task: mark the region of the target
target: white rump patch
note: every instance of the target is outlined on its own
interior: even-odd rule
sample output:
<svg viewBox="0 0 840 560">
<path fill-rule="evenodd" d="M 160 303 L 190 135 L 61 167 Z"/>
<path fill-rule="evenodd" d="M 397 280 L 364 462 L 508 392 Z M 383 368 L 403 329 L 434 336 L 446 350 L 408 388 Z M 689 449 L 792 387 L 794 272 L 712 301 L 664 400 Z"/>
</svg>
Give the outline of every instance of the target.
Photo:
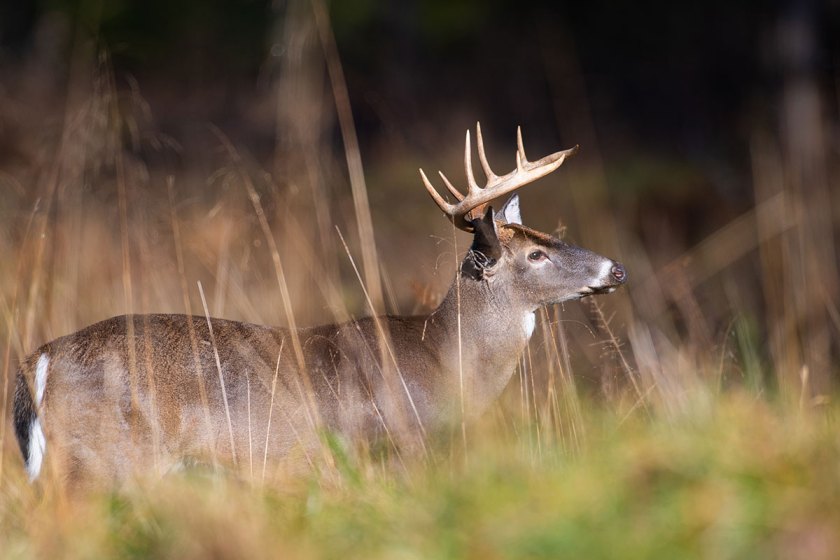
<svg viewBox="0 0 840 560">
<path fill-rule="evenodd" d="M 45 391 L 48 371 L 49 357 L 45 352 L 39 358 L 36 366 L 35 385 L 35 404 L 37 409 L 41 405 Z"/>
<path fill-rule="evenodd" d="M 40 422 L 40 418 L 36 416 L 30 427 L 29 442 L 29 456 L 26 462 L 26 469 L 28 473 L 30 481 L 34 481 L 39 475 L 42 465 L 46 449 L 46 439 Z M 44 397 L 47 379 L 49 362 L 49 356 L 45 353 L 40 356 L 36 365 L 35 378 L 35 400 L 36 414 L 41 415 L 42 411 L 40 409 Z"/>
<path fill-rule="evenodd" d="M 523 320 L 523 329 L 525 333 L 527 339 L 530 339 L 535 329 L 536 318 L 534 312 L 526 314 Z"/>
</svg>

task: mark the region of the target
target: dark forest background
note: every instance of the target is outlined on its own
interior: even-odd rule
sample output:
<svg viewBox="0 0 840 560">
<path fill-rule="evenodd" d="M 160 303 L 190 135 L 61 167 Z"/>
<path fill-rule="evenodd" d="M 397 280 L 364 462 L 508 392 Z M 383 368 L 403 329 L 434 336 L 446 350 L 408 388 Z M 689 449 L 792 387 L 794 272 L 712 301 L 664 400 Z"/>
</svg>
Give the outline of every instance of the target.
<svg viewBox="0 0 840 560">
<path fill-rule="evenodd" d="M 633 2 L 582 2 L 475 0 L 390 1 L 356 0 L 330 3 L 330 14 L 364 155 L 393 140 L 400 130 L 424 129 L 422 137 L 403 137 L 420 156 L 453 120 L 457 130 L 480 118 L 490 130 L 509 131 L 521 123 L 531 135 L 560 135 L 541 139 L 546 143 L 583 143 L 585 156 L 594 141 L 610 161 L 642 157 L 684 168 L 710 197 L 720 196 L 743 207 L 751 195 L 745 153 L 756 130 L 775 131 L 784 127 L 780 113 L 785 82 L 811 80 L 826 97 L 825 110 L 836 113 L 838 3 L 806 0 L 679 3 L 660 0 Z M 243 123 L 242 107 L 268 89 L 282 68 L 282 58 L 295 54 L 283 30 L 291 9 L 287 2 L 209 0 L 204 2 L 24 0 L 4 3 L 0 9 L 0 61 L 7 68 L 41 57 L 58 93 L 64 92 L 73 45 L 90 38 L 110 53 L 118 81 L 135 80 L 163 130 L 177 138 L 199 121 L 213 122 L 264 158 L 273 152 L 274 122 Z M 3 80 L 3 87 L 12 97 L 19 85 Z M 651 184 L 634 184 L 625 188 L 653 188 Z"/>
</svg>

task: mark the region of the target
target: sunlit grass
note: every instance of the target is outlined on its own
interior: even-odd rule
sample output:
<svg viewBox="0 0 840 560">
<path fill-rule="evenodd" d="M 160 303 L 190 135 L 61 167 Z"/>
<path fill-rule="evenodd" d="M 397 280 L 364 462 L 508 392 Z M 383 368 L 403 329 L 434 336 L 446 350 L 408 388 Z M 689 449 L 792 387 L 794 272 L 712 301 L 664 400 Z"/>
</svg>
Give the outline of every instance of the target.
<svg viewBox="0 0 840 560">
<path fill-rule="evenodd" d="M 432 464 L 412 464 L 406 473 L 372 467 L 367 460 L 347 460 L 333 472 L 294 477 L 264 486 L 229 475 L 192 470 L 110 492 L 95 493 L 65 501 L 55 494 L 21 488 L 22 481 L 10 476 L 3 482 L 0 533 L 6 557 L 309 558 L 826 558 L 840 546 L 840 441 L 833 422 L 834 410 L 802 411 L 768 403 L 749 393 L 735 392 L 693 409 L 671 422 L 639 415 L 623 421 L 604 406 L 586 403 L 587 445 L 574 457 L 554 445 L 544 445 L 537 459 L 526 438 L 511 440 L 496 436 L 492 425 L 475 426 L 467 454 L 448 457 L 449 443 L 438 442 Z"/>
</svg>

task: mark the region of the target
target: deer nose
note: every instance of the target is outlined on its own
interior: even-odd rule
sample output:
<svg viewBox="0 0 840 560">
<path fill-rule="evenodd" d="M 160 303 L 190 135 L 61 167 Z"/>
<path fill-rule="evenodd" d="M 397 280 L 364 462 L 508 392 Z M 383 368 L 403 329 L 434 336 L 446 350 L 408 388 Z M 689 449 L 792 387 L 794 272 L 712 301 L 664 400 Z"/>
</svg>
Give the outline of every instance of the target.
<svg viewBox="0 0 840 560">
<path fill-rule="evenodd" d="M 611 275 L 617 282 L 622 283 L 626 281 L 627 276 L 626 271 L 624 267 L 621 263 L 615 263 L 610 271 Z"/>
</svg>

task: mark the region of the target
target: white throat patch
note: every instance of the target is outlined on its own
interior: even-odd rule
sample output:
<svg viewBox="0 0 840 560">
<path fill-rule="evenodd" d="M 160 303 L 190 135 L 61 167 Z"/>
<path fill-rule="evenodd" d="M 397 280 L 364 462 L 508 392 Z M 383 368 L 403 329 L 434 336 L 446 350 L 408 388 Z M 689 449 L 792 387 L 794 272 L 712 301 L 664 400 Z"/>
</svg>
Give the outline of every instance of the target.
<svg viewBox="0 0 840 560">
<path fill-rule="evenodd" d="M 525 315 L 522 322 L 524 332 L 526 336 L 526 339 L 530 339 L 535 329 L 536 318 L 534 312 Z"/>
</svg>

